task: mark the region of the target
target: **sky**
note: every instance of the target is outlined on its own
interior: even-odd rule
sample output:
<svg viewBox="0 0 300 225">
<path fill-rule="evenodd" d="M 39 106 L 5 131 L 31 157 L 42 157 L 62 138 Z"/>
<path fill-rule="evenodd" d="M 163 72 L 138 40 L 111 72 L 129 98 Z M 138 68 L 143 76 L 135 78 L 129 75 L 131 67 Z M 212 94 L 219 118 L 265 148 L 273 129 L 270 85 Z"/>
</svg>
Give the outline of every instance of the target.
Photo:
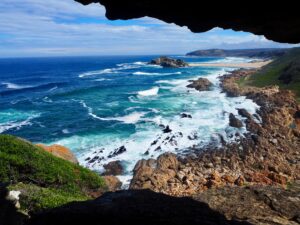
<svg viewBox="0 0 300 225">
<path fill-rule="evenodd" d="M 146 17 L 138 19 L 123 21 L 124 20 L 109 21 L 105 16 L 105 8 L 98 4 L 92 4 L 85 6 L 72 0 L 0 0 L 0 57 L 25 57 L 48 56 L 68 56 L 101 55 L 139 55 L 162 54 L 182 54 L 199 49 L 222 48 L 226 49 L 288 47 L 293 45 L 282 44 L 276 43 L 268 40 L 264 37 L 245 32 L 238 32 L 216 28 L 204 33 L 193 33 L 186 27 L 180 27 L 174 24 L 168 24 L 162 21 L 152 18 Z"/>
</svg>

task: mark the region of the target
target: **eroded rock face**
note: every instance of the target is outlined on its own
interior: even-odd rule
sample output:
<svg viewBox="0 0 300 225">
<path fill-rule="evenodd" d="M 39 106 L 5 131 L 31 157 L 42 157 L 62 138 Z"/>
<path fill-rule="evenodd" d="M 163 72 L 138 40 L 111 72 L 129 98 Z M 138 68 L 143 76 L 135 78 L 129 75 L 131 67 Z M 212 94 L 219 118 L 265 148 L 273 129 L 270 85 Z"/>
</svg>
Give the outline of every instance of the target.
<svg viewBox="0 0 300 225">
<path fill-rule="evenodd" d="M 193 80 L 191 84 L 187 85 L 188 88 L 194 88 L 199 91 L 208 91 L 212 85 L 212 83 L 206 78 L 200 78 L 197 80 Z"/>
<path fill-rule="evenodd" d="M 174 59 L 167 57 L 163 56 L 152 60 L 148 63 L 154 65 L 159 65 L 163 67 L 176 68 L 183 67 L 187 67 L 188 65 L 189 64 L 180 59 Z"/>
<path fill-rule="evenodd" d="M 41 147 L 41 148 L 57 157 L 58 157 L 76 164 L 78 164 L 78 161 L 74 154 L 71 151 L 71 150 L 63 146 L 55 144 L 50 146 L 47 146 L 43 144 L 37 144 L 37 146 Z"/>
<path fill-rule="evenodd" d="M 205 5 L 201 2 L 190 0 L 185 1 L 180 4 L 172 4 L 168 1 L 163 2 L 158 0 L 139 0 L 131 1 L 127 0 L 123 1 L 111 0 L 75 0 L 84 4 L 98 2 L 106 7 L 106 17 L 113 20 L 118 19 L 129 19 L 138 18 L 146 16 L 153 17 L 164 21 L 168 23 L 174 23 L 180 26 L 187 26 L 193 32 L 205 32 L 215 27 L 220 27 L 226 29 L 232 29 L 238 31 L 244 31 L 251 32 L 258 35 L 263 35 L 268 39 L 279 42 L 300 43 L 300 16 L 296 7 L 290 7 L 292 3 L 278 4 L 273 4 L 271 11 L 268 4 L 264 5 L 260 4 L 258 8 L 256 2 L 252 4 L 247 4 L 247 10 L 244 10 L 245 5 L 234 2 L 218 2 L 217 7 L 215 2 L 205 2 Z"/>
</svg>

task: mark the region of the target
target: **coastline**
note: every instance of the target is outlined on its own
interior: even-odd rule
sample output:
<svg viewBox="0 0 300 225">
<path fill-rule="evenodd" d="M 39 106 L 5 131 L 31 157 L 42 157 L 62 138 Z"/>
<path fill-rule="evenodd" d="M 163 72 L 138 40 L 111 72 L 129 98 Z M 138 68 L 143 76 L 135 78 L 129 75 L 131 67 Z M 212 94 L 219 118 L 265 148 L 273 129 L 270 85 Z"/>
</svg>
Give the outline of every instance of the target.
<svg viewBox="0 0 300 225">
<path fill-rule="evenodd" d="M 190 63 L 190 66 L 195 67 L 221 67 L 238 68 L 245 68 L 254 69 L 258 69 L 272 62 L 272 60 L 263 60 L 261 61 L 250 62 L 236 63 Z"/>
<path fill-rule="evenodd" d="M 288 91 L 280 91 L 277 87 L 255 88 L 239 88 L 235 81 L 242 76 L 250 76 L 254 71 L 252 70 L 237 70 L 220 78 L 223 91 L 229 96 L 237 96 L 244 95 L 256 102 L 260 107 L 258 113 L 262 120 L 262 124 L 256 121 L 254 116 L 242 110 L 240 112 L 246 119 L 246 127 L 250 132 L 241 138 L 240 142 L 232 143 L 227 143 L 223 142 L 223 146 L 219 148 L 209 146 L 204 149 L 193 149 L 193 154 L 185 158 L 168 153 L 163 154 L 156 160 L 152 159 L 148 160 L 140 160 L 137 164 L 134 170 L 134 176 L 131 182 L 130 188 L 135 189 L 140 189 L 149 188 L 155 191 L 177 196 L 190 196 L 204 191 L 211 188 L 216 188 L 224 186 L 263 185 L 272 185 L 284 187 L 295 180 L 299 180 L 300 169 L 298 161 L 300 159 L 299 152 L 300 146 L 299 142 L 300 136 L 300 129 L 299 124 L 294 125 L 296 118 L 293 117 L 300 109 L 296 102 L 292 93 Z"/>
</svg>

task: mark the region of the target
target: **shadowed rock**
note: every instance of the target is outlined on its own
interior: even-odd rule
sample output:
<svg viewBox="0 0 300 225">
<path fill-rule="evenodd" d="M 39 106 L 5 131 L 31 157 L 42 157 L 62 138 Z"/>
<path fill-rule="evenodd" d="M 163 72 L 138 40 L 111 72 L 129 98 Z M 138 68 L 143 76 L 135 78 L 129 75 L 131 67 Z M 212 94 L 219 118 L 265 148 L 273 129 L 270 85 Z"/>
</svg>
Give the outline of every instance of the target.
<svg viewBox="0 0 300 225">
<path fill-rule="evenodd" d="M 207 204 L 196 201 L 190 198 L 177 198 L 153 192 L 149 190 L 131 190 L 129 191 L 122 191 L 111 193 L 106 193 L 99 198 L 91 201 L 70 203 L 64 206 L 35 215 L 27 225 L 75 225 L 79 224 L 108 225 L 126 224 L 137 225 L 175 225 L 190 224 L 213 225 L 222 224 L 226 225 L 233 224 L 239 225 L 250 224 L 246 222 L 229 221 L 221 214 L 209 208 Z"/>
<path fill-rule="evenodd" d="M 200 1 L 187 0 L 183 2 L 176 3 L 168 1 L 150 0 L 126 0 L 122 1 L 112 0 L 75 0 L 84 4 L 98 2 L 105 6 L 106 10 L 106 17 L 111 20 L 122 19 L 129 19 L 138 18 L 146 16 L 153 17 L 164 21 L 168 23 L 174 23 L 180 26 L 187 26 L 193 32 L 205 32 L 215 27 L 220 27 L 226 29 L 232 29 L 236 31 L 244 31 L 251 32 L 258 35 L 263 35 L 268 39 L 279 42 L 300 43 L 300 15 L 297 7 L 291 7 L 292 3 L 288 2 L 281 4 L 274 3 L 270 11 L 270 4 L 262 4 L 259 2 L 251 2 L 244 4 L 242 2 L 228 1 L 219 2 L 207 1 L 204 3 Z M 102 12 L 99 9 L 99 14 Z"/>
</svg>

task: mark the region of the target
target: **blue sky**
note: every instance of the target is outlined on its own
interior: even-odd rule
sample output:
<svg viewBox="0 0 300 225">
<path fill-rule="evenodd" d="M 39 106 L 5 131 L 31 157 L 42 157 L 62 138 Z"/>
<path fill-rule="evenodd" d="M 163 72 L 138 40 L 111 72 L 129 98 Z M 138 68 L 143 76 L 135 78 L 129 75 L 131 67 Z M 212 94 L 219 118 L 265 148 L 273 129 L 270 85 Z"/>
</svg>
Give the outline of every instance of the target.
<svg viewBox="0 0 300 225">
<path fill-rule="evenodd" d="M 168 24 L 156 19 L 146 17 L 139 19 L 124 21 L 119 20 L 115 21 L 110 21 L 105 18 L 105 8 L 98 4 L 93 4 L 84 6 L 72 0 L 0 0 L 0 57 L 58 56 L 103 55 L 130 55 L 153 54 L 184 54 L 187 52 L 199 49 L 218 48 L 247 48 L 270 47 L 288 47 L 292 45 L 275 43 L 266 39 L 262 36 L 257 36 L 250 33 L 242 32 L 238 32 L 216 28 L 205 33 L 196 34 L 191 32 L 185 27 L 180 27 L 173 24 Z"/>
</svg>

